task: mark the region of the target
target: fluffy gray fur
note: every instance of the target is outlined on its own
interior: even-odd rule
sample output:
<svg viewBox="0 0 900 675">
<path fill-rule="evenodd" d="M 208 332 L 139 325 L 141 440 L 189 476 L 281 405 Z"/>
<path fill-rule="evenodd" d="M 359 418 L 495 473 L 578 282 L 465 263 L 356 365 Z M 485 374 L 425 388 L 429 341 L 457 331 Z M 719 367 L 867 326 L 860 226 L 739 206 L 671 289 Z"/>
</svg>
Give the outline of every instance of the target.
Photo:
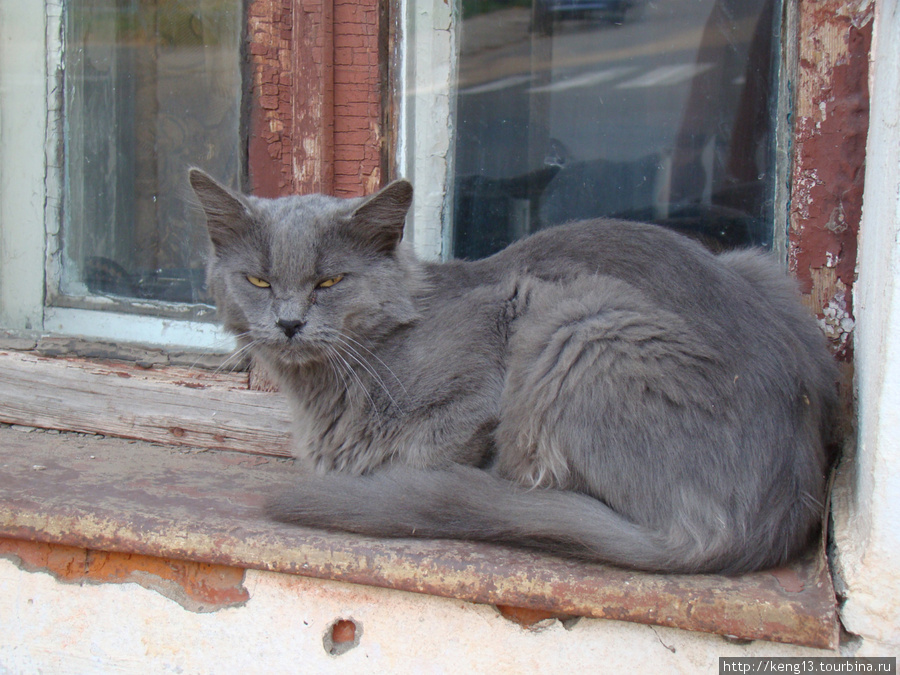
<svg viewBox="0 0 900 675">
<path fill-rule="evenodd" d="M 196 169 L 189 178 L 206 212 L 212 247 L 207 276 L 226 326 L 277 376 L 296 413 L 296 454 L 306 468 L 293 490 L 272 501 L 274 518 L 307 526 L 345 530 L 375 536 L 474 539 L 537 547 L 550 552 L 652 571 L 736 573 L 781 564 L 806 546 L 822 516 L 827 467 L 826 436 L 834 409 L 835 369 L 818 328 L 799 303 L 792 283 L 766 255 L 752 251 L 713 255 L 694 242 L 657 226 L 609 220 L 576 223 L 543 231 L 481 261 L 419 262 L 401 240 L 413 189 L 405 180 L 392 183 L 370 198 L 345 200 L 317 195 L 266 200 L 232 193 Z M 256 286 L 247 277 L 269 282 L 267 289 Z"/>
</svg>

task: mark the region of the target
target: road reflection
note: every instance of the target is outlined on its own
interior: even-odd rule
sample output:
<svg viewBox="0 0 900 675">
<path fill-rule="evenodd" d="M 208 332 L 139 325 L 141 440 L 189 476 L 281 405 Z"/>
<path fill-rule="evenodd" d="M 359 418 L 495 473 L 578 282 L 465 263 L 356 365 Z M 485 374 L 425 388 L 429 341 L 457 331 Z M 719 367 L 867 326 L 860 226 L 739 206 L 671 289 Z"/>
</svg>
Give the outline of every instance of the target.
<svg viewBox="0 0 900 675">
<path fill-rule="evenodd" d="M 637 0 L 622 18 L 604 12 L 579 14 L 576 19 L 541 16 L 542 6 L 504 5 L 478 13 L 463 13 L 457 103 L 455 242 L 457 254 L 472 257 L 486 254 L 517 237 L 550 224 L 581 217 L 611 215 L 661 221 L 718 240 L 719 246 L 765 242 L 768 203 L 765 196 L 770 159 L 769 124 L 772 35 L 772 2 L 765 0 Z"/>
</svg>

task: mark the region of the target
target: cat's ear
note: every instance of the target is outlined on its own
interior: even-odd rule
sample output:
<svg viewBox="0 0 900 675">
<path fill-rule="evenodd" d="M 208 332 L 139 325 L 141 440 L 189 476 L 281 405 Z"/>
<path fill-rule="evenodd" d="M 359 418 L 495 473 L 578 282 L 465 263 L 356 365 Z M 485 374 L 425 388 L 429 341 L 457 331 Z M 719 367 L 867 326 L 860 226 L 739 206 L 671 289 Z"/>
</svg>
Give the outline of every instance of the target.
<svg viewBox="0 0 900 675">
<path fill-rule="evenodd" d="M 216 248 L 226 246 L 244 233 L 250 222 L 249 210 L 242 199 L 199 169 L 190 169 L 189 178 L 192 188 L 199 199 L 207 218 L 207 225 L 210 238 Z"/>
<path fill-rule="evenodd" d="M 412 203 L 413 191 L 412 185 L 408 181 L 401 179 L 392 182 L 360 204 L 350 216 L 350 223 L 354 230 L 354 236 L 360 238 L 381 253 L 389 253 L 395 250 L 402 238 L 406 215 Z"/>
</svg>

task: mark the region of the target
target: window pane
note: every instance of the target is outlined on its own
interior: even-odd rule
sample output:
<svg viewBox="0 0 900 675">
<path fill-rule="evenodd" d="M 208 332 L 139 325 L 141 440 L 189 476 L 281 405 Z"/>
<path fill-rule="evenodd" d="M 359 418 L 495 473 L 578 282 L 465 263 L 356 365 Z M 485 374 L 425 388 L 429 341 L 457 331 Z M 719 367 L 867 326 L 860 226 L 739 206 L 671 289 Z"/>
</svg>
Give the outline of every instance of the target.
<svg viewBox="0 0 900 675">
<path fill-rule="evenodd" d="M 71 0 L 66 9 L 64 133 L 65 152 L 65 191 L 61 293 L 79 297 L 95 294 L 181 302 L 202 302 L 207 299 L 203 284 L 203 262 L 207 244 L 202 215 L 193 208 L 185 187 L 187 167 L 198 164 L 238 186 L 242 160 L 240 128 L 242 0 Z"/>
<path fill-rule="evenodd" d="M 574 219 L 603 216 L 658 222 L 696 236 L 715 249 L 749 244 L 770 245 L 772 231 L 773 151 L 772 125 L 775 27 L 772 0 L 462 0 L 461 50 L 457 110 L 454 203 L 454 253 L 461 257 L 480 257 L 492 253 L 518 237 L 544 227 Z"/>
</svg>

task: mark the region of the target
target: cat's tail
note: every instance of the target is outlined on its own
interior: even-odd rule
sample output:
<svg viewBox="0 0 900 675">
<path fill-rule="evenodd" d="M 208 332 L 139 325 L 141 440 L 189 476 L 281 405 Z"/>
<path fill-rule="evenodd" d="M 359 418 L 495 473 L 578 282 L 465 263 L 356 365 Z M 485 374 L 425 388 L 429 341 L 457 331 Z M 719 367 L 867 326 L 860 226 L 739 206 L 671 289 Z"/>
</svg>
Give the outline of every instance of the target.
<svg viewBox="0 0 900 675">
<path fill-rule="evenodd" d="M 683 573 L 720 571 L 730 566 L 710 547 L 700 550 L 689 542 L 636 525 L 595 499 L 568 491 L 523 488 L 478 469 L 459 465 L 441 470 L 418 470 L 400 466 L 385 469 L 368 476 L 333 474 L 305 477 L 295 487 L 268 503 L 268 512 L 274 519 L 303 526 L 353 532 L 376 537 L 406 537 L 467 539 L 527 546 L 567 556 L 650 571 Z"/>
</svg>

